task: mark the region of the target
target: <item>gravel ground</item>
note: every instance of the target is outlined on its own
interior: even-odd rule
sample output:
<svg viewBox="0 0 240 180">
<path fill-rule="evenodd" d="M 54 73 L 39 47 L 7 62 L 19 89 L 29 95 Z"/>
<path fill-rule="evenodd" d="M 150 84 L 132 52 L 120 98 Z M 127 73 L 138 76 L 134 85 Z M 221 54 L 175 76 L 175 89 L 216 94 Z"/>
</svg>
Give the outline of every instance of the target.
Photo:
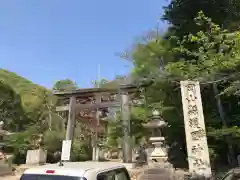
<svg viewBox="0 0 240 180">
<path fill-rule="evenodd" d="M 0 177 L 1 180 L 19 180 L 20 179 L 20 175 L 15 175 L 17 176 L 12 176 Z"/>
</svg>

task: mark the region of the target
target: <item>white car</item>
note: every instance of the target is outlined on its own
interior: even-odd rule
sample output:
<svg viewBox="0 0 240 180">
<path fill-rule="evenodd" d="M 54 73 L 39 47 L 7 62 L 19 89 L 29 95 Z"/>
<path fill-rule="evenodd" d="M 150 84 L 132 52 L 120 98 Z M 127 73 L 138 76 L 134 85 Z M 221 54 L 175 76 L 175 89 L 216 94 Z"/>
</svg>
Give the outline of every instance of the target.
<svg viewBox="0 0 240 180">
<path fill-rule="evenodd" d="M 25 171 L 21 177 L 20 180 L 130 180 L 130 177 L 128 172 L 125 166 L 121 164 L 113 162 L 94 162 L 88 161 L 86 162 L 63 162 L 63 163 L 62 167 L 59 163 L 57 164 L 52 164 L 40 166 L 35 168 L 31 168 Z"/>
</svg>

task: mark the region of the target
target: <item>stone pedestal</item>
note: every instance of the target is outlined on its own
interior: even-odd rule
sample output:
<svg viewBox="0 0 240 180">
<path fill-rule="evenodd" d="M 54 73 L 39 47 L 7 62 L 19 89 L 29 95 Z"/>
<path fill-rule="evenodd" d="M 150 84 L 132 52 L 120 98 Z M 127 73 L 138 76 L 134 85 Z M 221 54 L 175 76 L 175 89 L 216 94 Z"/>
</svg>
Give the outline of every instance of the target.
<svg viewBox="0 0 240 180">
<path fill-rule="evenodd" d="M 151 143 L 155 146 L 150 156 L 150 159 L 154 160 L 158 162 L 166 162 L 168 158 L 166 150 L 163 146 L 163 143 L 161 142 L 153 142 L 155 143 Z"/>
<path fill-rule="evenodd" d="M 47 155 L 47 151 L 42 149 L 38 149 L 36 150 L 29 150 L 27 151 L 26 164 L 31 165 L 41 164 L 45 164 L 46 163 Z"/>
<path fill-rule="evenodd" d="M 165 139 L 164 137 L 151 137 L 149 140 L 151 141 L 154 147 L 150 155 L 149 159 L 153 161 L 159 162 L 163 162 L 162 163 L 167 161 L 168 159 L 168 155 L 166 147 L 165 148 L 163 141 L 164 143 Z"/>
</svg>

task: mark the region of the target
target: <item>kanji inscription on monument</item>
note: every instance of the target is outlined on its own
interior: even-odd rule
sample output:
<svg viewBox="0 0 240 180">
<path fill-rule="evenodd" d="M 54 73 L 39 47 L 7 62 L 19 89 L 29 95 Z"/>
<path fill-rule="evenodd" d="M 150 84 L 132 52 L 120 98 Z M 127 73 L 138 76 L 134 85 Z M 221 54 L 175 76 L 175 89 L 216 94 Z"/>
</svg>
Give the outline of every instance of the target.
<svg viewBox="0 0 240 180">
<path fill-rule="evenodd" d="M 184 118 L 185 129 L 187 148 L 188 156 L 189 170 L 192 174 L 201 176 L 210 177 L 211 175 L 211 171 L 208 146 L 206 134 L 204 118 L 202 106 L 202 102 L 201 98 L 199 82 L 193 81 L 181 81 L 181 89 L 182 99 Z"/>
</svg>

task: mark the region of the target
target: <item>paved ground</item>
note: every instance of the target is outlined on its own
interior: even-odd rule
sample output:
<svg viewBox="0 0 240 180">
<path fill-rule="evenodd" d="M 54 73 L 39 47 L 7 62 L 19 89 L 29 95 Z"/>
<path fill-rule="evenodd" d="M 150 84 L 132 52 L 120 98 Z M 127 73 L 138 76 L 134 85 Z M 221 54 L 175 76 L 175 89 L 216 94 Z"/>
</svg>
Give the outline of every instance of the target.
<svg viewBox="0 0 240 180">
<path fill-rule="evenodd" d="M 0 177 L 1 180 L 19 180 L 20 179 L 20 175 L 15 175 L 17 176 L 12 176 Z"/>
<path fill-rule="evenodd" d="M 35 166 L 20 165 L 22 166 L 18 166 L 16 170 L 16 172 L 14 176 L 10 176 L 0 177 L 0 180 L 19 180 L 22 173 L 24 171 L 29 168 L 33 167 Z"/>
</svg>

